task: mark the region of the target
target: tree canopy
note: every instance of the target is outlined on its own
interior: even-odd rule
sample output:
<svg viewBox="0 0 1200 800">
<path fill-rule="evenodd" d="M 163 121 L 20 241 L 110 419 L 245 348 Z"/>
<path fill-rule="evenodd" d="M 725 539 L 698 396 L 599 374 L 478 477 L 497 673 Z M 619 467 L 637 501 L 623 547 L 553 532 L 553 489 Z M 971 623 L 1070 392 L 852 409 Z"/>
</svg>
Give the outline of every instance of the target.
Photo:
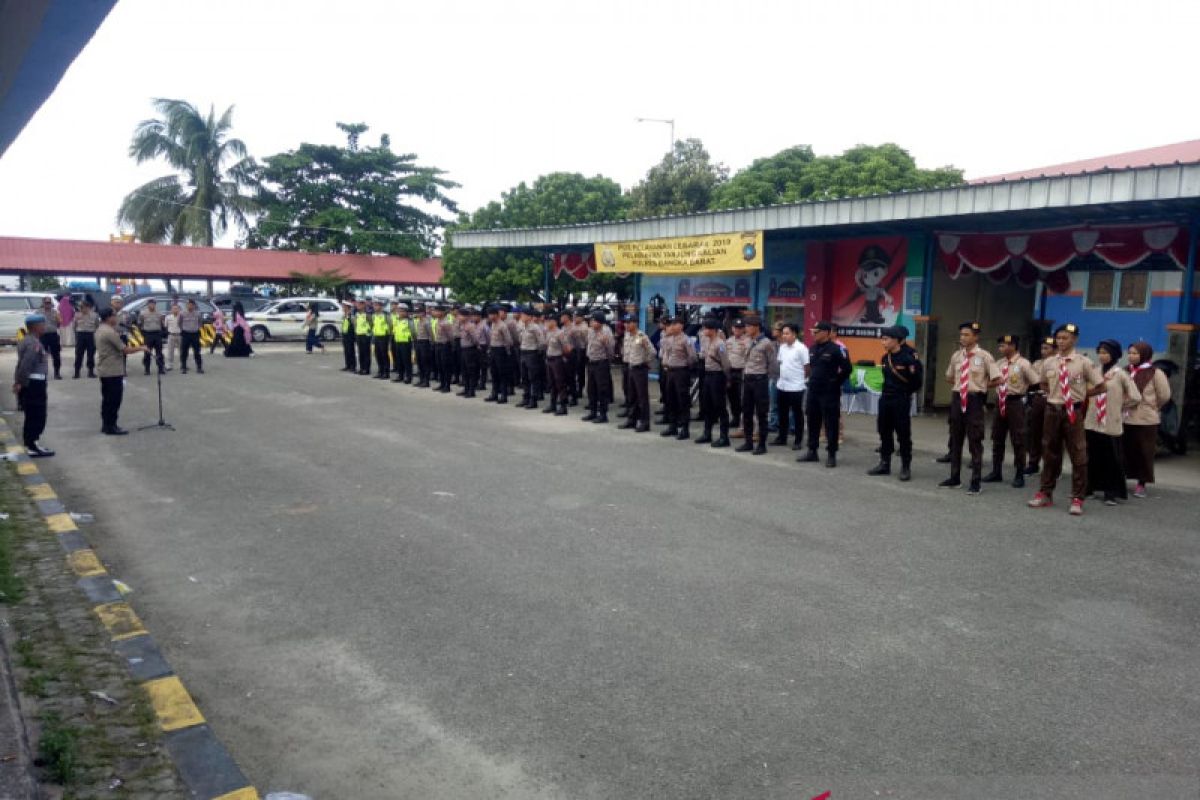
<svg viewBox="0 0 1200 800">
<path fill-rule="evenodd" d="M 493 201 L 472 214 L 463 214 L 451 231 L 461 230 L 543 226 L 625 219 L 627 200 L 616 182 L 602 176 L 586 177 L 580 174 L 559 172 L 541 176 L 530 185 L 523 182 L 503 194 L 500 202 Z M 593 295 L 612 291 L 625 298 L 631 294 L 631 281 L 608 274 L 592 274 L 585 282 L 563 277 L 552 284 L 551 297 L 544 297 L 545 256 L 535 252 L 515 250 L 458 250 L 447 244 L 443 254 L 444 283 L 464 302 L 480 302 L 501 299 L 550 301 L 585 291 Z"/>
<path fill-rule="evenodd" d="M 206 117 L 194 106 L 182 100 L 157 98 L 151 102 L 161 116 L 143 121 L 136 126 L 128 154 L 139 163 L 162 158 L 178 173 L 157 178 L 134 190 L 125 197 L 117 214 L 118 224 L 131 226 L 137 239 L 144 242 L 211 246 L 228 228 L 231 222 L 244 232 L 248 229 L 248 216 L 258 208 L 253 198 L 241 192 L 255 190 L 254 163 L 242 141 L 228 136 L 232 123 L 232 105 L 218 118 L 211 107 Z"/>
<path fill-rule="evenodd" d="M 629 191 L 629 217 L 634 218 L 691 213 L 710 209 L 716 190 L 728 180 L 728 170 L 723 164 L 714 163 L 699 139 L 691 138 L 675 142 L 673 150 L 649 170 L 645 178 Z"/>
<path fill-rule="evenodd" d="M 417 258 L 431 256 L 441 243 L 441 229 L 449 222 L 430 209 L 458 210 L 445 191 L 458 187 L 438 168 L 418 165 L 416 154 L 393 153 L 387 133 L 382 136 L 378 146 L 359 147 L 360 136 L 369 130 L 368 125 L 336 123 L 348 138 L 345 146 L 303 143 L 299 148 L 265 158 L 258 175 L 262 185 L 260 199 L 263 211 L 246 240 L 247 247 L 337 253 L 375 253 Z"/>
<path fill-rule="evenodd" d="M 756 160 L 715 191 L 712 208 L 730 208 L 880 194 L 908 190 L 924 190 L 957 185 L 963 182 L 962 170 L 949 166 L 932 169 L 919 168 L 910 154 L 896 144 L 887 143 L 880 145 L 859 145 L 836 156 L 816 156 L 809 145 L 794 146 L 772 156 Z"/>
</svg>

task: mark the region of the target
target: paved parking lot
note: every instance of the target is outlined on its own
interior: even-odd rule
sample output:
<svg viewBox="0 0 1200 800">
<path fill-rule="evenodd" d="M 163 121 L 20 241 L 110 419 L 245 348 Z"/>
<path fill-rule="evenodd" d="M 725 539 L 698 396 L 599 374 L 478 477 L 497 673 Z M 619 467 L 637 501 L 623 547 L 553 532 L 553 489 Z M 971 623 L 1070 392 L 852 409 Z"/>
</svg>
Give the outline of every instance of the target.
<svg viewBox="0 0 1200 800">
<path fill-rule="evenodd" d="M 41 465 L 69 508 L 97 515 L 87 532 L 114 574 L 134 587 L 133 602 L 217 731 L 261 790 L 291 789 L 322 798 L 753 798 L 963 797 L 1196 798 L 1200 787 L 1200 518 L 1193 474 L 1175 469 L 1149 500 L 1109 510 L 1092 503 L 1083 519 L 1025 509 L 1026 491 L 990 487 L 978 498 L 934 488 L 945 471 L 922 452 L 911 485 L 863 476 L 874 459 L 867 420 L 852 420 L 839 469 L 797 464 L 783 448 L 758 458 L 560 418 L 343 375 L 338 354 L 309 356 L 291 345 L 264 348 L 255 360 L 212 359 L 206 376 L 169 374 L 164 383 L 168 417 L 179 429 L 100 437 L 96 381 L 54 382 L 47 440 L 60 454 Z M 130 428 L 156 420 L 153 379 L 132 376 L 121 423 Z"/>
</svg>

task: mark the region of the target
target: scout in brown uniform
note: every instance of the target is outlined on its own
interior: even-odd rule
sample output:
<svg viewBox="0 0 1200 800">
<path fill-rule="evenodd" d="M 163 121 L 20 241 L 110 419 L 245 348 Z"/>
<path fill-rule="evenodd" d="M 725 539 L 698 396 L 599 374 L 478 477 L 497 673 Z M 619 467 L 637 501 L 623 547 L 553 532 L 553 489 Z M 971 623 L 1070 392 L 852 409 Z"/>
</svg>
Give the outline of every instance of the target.
<svg viewBox="0 0 1200 800">
<path fill-rule="evenodd" d="M 569 396 L 567 360 L 572 352 L 568 333 L 559 328 L 558 319 L 554 314 L 548 314 L 545 318 L 545 353 L 548 382 L 549 403 L 542 413 L 552 413 L 559 416 L 567 414 L 567 404 Z"/>
<path fill-rule="evenodd" d="M 1071 515 L 1082 515 L 1087 483 L 1087 453 L 1084 426 L 1087 399 L 1104 391 L 1104 379 L 1094 362 L 1074 351 L 1080 330 L 1074 324 L 1068 323 L 1055 330 L 1057 354 L 1044 361 L 1041 376 L 1047 390 L 1047 396 L 1043 438 L 1043 463 L 1039 490 L 1028 503 L 1029 507 L 1040 508 L 1052 505 L 1052 495 L 1061 472 L 1064 447 L 1072 462 L 1072 497 L 1070 511 Z"/>
<path fill-rule="evenodd" d="M 1046 399 L 1045 386 L 1041 383 L 1042 369 L 1045 360 L 1053 355 L 1056 350 L 1054 337 L 1044 337 L 1040 344 L 1040 358 L 1032 363 L 1032 368 L 1039 381 L 1030 385 L 1027 392 L 1028 408 L 1027 417 L 1028 465 L 1024 471 L 1024 475 L 1028 476 L 1040 473 L 1040 462 L 1042 450 L 1042 440 Z"/>
<path fill-rule="evenodd" d="M 1000 381 L 996 386 L 997 404 L 992 426 L 992 450 L 993 464 L 992 471 L 981 480 L 986 483 L 1002 482 L 1006 438 L 1010 438 L 1013 446 L 1015 474 L 1011 486 L 1021 489 L 1024 485 L 1024 471 L 1026 463 L 1026 414 L 1025 395 L 1030 387 L 1040 384 L 1040 378 L 1027 359 L 1019 354 L 1019 338 L 1010 334 L 998 338 Z"/>
<path fill-rule="evenodd" d="M 713 448 L 729 447 L 729 417 L 726 401 L 727 382 L 730 371 L 730 365 L 724 340 L 720 335 L 720 323 L 715 317 L 704 318 L 701 337 L 700 354 L 703 370 L 701 389 L 701 413 L 704 423 L 704 434 L 695 440 L 696 444 L 710 443 Z M 713 425 L 719 425 L 719 436 L 714 442 L 712 435 Z"/>
<path fill-rule="evenodd" d="M 739 424 L 742 417 L 743 372 L 745 365 L 746 355 L 754 341 L 746 334 L 745 323 L 740 317 L 732 321 L 732 336 L 726 340 L 726 353 L 730 363 L 730 370 L 727 391 L 730 413 L 735 425 Z M 734 430 L 731 435 L 735 438 L 740 438 L 743 433 L 739 430 Z"/>
<path fill-rule="evenodd" d="M 959 340 L 961 348 L 953 354 L 945 374 L 946 379 L 952 388 L 949 422 L 951 442 L 951 476 L 938 485 L 944 487 L 956 487 L 961 485 L 962 446 L 964 439 L 968 442 L 972 475 L 968 490 L 969 495 L 980 493 L 984 429 L 984 406 L 988 389 L 999 382 L 1000 371 L 990 353 L 978 347 L 978 338 L 981 327 L 978 322 L 964 322 L 959 327 Z"/>
<path fill-rule="evenodd" d="M 676 317 L 671 320 L 666 333 L 660 340 L 660 357 L 661 367 L 666 370 L 666 419 L 668 426 L 660 435 L 664 437 L 673 436 L 679 440 L 689 439 L 691 367 L 697 357 L 683 330 L 683 319 Z"/>
<path fill-rule="evenodd" d="M 608 396 L 611 390 L 611 359 L 613 355 L 614 339 L 605 322 L 605 317 L 603 311 L 596 311 L 592 317 L 592 329 L 589 333 L 586 348 L 588 363 L 587 386 L 589 412 L 581 419 L 586 422 L 607 423 Z"/>
<path fill-rule="evenodd" d="M 1122 352 L 1120 342 L 1109 339 L 1100 342 L 1096 349 L 1098 365 L 1103 375 L 1105 392 L 1096 396 L 1088 405 L 1084 423 L 1088 458 L 1086 495 L 1102 493 L 1105 505 L 1116 506 L 1118 499 L 1125 500 L 1128 496 L 1122 453 L 1123 415 L 1140 402 L 1141 395 L 1130 375 L 1118 365 Z"/>
<path fill-rule="evenodd" d="M 1154 482 L 1154 458 L 1157 447 L 1158 430 L 1161 420 L 1161 410 L 1171 398 L 1170 384 L 1164 372 L 1153 365 L 1153 351 L 1146 341 L 1137 341 L 1128 350 L 1129 372 L 1141 396 L 1141 400 L 1130 412 L 1124 421 L 1123 447 L 1126 472 L 1135 482 L 1134 498 L 1144 498 L 1146 494 L 1146 484 Z"/>
<path fill-rule="evenodd" d="M 744 321 L 752 343 L 747 353 L 743 376 L 742 421 L 745 441 L 737 449 L 738 453 L 752 451 L 756 456 L 767 453 L 768 417 L 770 401 L 768 383 L 771 376 L 778 367 L 776 346 L 772 340 L 761 333 L 761 319 L 756 316 L 747 316 Z M 758 439 L 756 445 L 754 438 L 756 417 L 758 422 Z"/>
<path fill-rule="evenodd" d="M 653 345 L 648 337 L 638 329 L 638 317 L 628 313 L 621 319 L 625 326 L 622 357 L 629 371 L 629 385 L 631 406 L 627 421 L 620 426 L 623 430 L 632 428 L 639 433 L 648 431 L 650 427 L 650 400 L 648 378 L 650 366 L 655 356 Z"/>
</svg>

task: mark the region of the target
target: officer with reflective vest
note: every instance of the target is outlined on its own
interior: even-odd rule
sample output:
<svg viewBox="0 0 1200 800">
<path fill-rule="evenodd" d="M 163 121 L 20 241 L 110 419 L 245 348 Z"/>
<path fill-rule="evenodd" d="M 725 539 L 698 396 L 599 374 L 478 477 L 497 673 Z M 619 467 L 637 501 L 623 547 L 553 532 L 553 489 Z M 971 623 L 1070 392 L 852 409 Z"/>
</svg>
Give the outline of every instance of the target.
<svg viewBox="0 0 1200 800">
<path fill-rule="evenodd" d="M 371 355 L 371 340 L 372 320 L 365 300 L 359 299 L 356 303 L 354 331 L 358 355 L 357 359 L 358 365 L 357 375 L 370 375 Z"/>
<path fill-rule="evenodd" d="M 392 352 L 395 375 L 393 382 L 411 384 L 413 377 L 413 345 L 416 335 L 416 327 L 414 322 L 409 316 L 409 310 L 407 304 L 397 301 L 393 305 L 393 318 L 392 322 L 393 340 Z"/>
<path fill-rule="evenodd" d="M 375 299 L 373 303 L 372 328 L 372 335 L 374 346 L 374 353 L 378 368 L 375 378 L 385 380 L 389 379 L 390 371 L 391 324 L 390 315 L 386 313 L 382 300 Z"/>
<path fill-rule="evenodd" d="M 341 371 L 353 373 L 357 371 L 357 362 L 355 348 L 355 329 L 354 304 L 348 300 L 341 301 L 343 315 L 341 321 L 341 332 L 344 360 L 345 365 Z"/>
</svg>

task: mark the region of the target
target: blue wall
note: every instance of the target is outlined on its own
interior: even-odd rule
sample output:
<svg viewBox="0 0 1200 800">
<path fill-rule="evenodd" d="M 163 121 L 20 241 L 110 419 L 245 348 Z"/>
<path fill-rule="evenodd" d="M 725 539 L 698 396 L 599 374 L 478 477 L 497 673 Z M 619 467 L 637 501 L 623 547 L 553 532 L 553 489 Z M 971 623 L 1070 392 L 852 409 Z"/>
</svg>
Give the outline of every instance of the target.
<svg viewBox="0 0 1200 800">
<path fill-rule="evenodd" d="M 1116 339 L 1125 347 L 1141 338 L 1147 341 L 1156 352 L 1163 352 L 1167 345 L 1167 325 L 1177 322 L 1180 298 L 1176 296 L 1151 296 L 1148 309 L 1139 311 L 1099 310 L 1083 310 L 1084 297 L 1077 295 L 1062 295 L 1048 294 L 1046 301 L 1046 317 L 1058 323 L 1073 322 L 1081 327 L 1081 346 L 1091 349 L 1102 339 L 1109 338 Z"/>
</svg>

